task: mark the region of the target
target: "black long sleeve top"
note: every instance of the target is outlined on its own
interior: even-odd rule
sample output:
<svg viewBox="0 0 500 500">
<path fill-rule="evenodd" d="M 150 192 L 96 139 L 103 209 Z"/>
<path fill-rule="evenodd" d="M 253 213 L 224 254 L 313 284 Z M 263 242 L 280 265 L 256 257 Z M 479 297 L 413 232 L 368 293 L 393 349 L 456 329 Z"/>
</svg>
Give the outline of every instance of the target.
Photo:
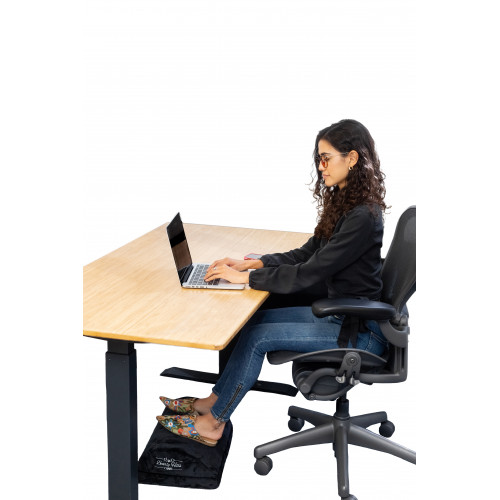
<svg viewBox="0 0 500 500">
<path fill-rule="evenodd" d="M 344 297 L 365 297 L 371 300 L 378 300 L 382 289 L 381 272 L 381 251 L 383 232 L 383 220 L 379 205 L 359 205 L 341 217 L 335 227 L 332 235 L 329 239 L 312 237 L 300 248 L 284 253 L 269 254 L 262 256 L 263 268 L 252 271 L 249 277 L 249 284 L 251 288 L 282 294 L 299 292 L 322 281 L 326 281 L 329 298 Z"/>
</svg>

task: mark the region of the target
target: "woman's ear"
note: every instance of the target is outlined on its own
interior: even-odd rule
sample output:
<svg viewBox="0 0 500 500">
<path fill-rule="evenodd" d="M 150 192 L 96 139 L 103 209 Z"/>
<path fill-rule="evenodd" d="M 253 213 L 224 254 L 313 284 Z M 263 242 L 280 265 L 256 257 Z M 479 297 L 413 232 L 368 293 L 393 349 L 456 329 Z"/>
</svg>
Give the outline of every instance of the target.
<svg viewBox="0 0 500 500">
<path fill-rule="evenodd" d="M 351 168 L 355 165 L 357 164 L 359 157 L 358 152 L 354 150 L 351 150 L 348 154 L 347 158 L 349 159 L 349 168 Z"/>
</svg>

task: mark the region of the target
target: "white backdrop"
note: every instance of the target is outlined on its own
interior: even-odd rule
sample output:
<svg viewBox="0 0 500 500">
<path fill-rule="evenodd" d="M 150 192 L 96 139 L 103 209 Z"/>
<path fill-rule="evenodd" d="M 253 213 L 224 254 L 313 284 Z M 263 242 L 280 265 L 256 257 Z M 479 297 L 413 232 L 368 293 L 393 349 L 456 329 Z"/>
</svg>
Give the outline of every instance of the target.
<svg viewBox="0 0 500 500">
<path fill-rule="evenodd" d="M 391 239 L 397 219 L 406 207 L 416 203 L 415 113 L 416 107 L 415 63 L 416 35 L 412 9 L 400 2 L 264 1 L 245 2 L 205 1 L 88 2 L 85 29 L 86 94 L 84 202 L 84 265 L 171 219 L 178 210 L 187 222 L 312 232 L 317 215 L 310 189 L 314 140 L 319 130 L 343 118 L 355 118 L 367 126 L 375 140 L 387 181 L 387 203 L 393 207 L 386 216 L 386 243 Z M 275 466 L 269 477 L 258 477 L 253 470 L 253 446 L 288 434 L 286 411 L 290 403 L 333 413 L 335 405 L 251 392 L 233 415 L 234 438 L 220 488 L 215 491 L 166 491 L 162 487 L 140 486 L 141 500 L 162 499 L 171 494 L 189 494 L 190 498 L 249 499 L 270 494 L 336 497 L 336 470 L 332 450 L 327 446 L 284 452 L 273 457 Z M 157 396 L 208 395 L 211 386 L 158 377 L 163 368 L 174 365 L 216 370 L 218 354 L 190 349 L 138 345 L 139 448 L 141 452 L 162 408 Z M 106 499 L 106 454 L 104 364 L 105 342 L 84 338 L 86 398 L 82 410 L 86 447 L 84 498 Z M 355 448 L 351 450 L 351 491 L 362 499 L 400 499 L 403 487 L 406 499 L 418 498 L 416 468 L 398 459 Z M 350 394 L 352 414 L 386 409 L 398 428 L 393 438 L 415 450 L 416 397 L 412 350 L 409 382 L 400 386 L 359 387 Z M 290 368 L 264 366 L 262 378 L 290 382 Z M 418 312 L 414 298 L 410 304 L 413 328 L 417 326 Z"/>
</svg>

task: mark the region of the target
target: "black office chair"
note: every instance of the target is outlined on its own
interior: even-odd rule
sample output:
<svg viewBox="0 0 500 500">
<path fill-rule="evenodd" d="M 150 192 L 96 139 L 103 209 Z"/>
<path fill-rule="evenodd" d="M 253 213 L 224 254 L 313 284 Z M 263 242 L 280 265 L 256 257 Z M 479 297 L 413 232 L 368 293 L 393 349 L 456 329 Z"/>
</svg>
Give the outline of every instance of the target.
<svg viewBox="0 0 500 500">
<path fill-rule="evenodd" d="M 289 408 L 289 429 L 298 433 L 256 447 L 254 451 L 256 472 L 261 475 L 267 475 L 272 467 L 272 462 L 268 455 L 295 447 L 328 443 L 332 443 L 337 463 L 338 494 L 342 499 L 357 500 L 349 491 L 348 462 L 348 443 L 390 454 L 416 464 L 416 453 L 389 440 L 395 429 L 393 423 L 388 420 L 386 412 L 377 412 L 353 417 L 349 416 L 349 402 L 346 398 L 346 393 L 360 382 L 367 384 L 404 382 L 407 377 L 408 354 L 407 350 L 409 330 L 406 303 L 416 288 L 416 206 L 407 209 L 399 219 L 392 243 L 384 261 L 382 271 L 383 290 L 381 302 L 358 299 L 320 299 L 313 304 L 313 313 L 319 317 L 340 314 L 367 320 L 377 320 L 390 345 L 388 350 L 382 357 L 351 347 L 305 353 L 282 351 L 267 353 L 270 364 L 280 364 L 293 361 L 292 374 L 294 383 L 307 400 L 336 400 L 336 411 L 333 416 L 293 406 Z M 379 423 L 380 436 L 368 430 L 367 427 Z M 300 432 L 305 420 L 311 423 L 316 427 Z"/>
</svg>

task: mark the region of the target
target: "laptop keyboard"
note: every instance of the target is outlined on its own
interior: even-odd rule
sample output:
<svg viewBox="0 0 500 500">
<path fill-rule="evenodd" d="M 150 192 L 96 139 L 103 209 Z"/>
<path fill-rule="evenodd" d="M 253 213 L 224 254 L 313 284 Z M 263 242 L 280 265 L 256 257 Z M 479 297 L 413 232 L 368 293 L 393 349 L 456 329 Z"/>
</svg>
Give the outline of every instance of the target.
<svg viewBox="0 0 500 500">
<path fill-rule="evenodd" d="M 218 285 L 221 279 L 217 279 L 207 282 L 203 279 L 210 265 L 196 265 L 188 284 L 197 286 L 202 285 Z"/>
</svg>

